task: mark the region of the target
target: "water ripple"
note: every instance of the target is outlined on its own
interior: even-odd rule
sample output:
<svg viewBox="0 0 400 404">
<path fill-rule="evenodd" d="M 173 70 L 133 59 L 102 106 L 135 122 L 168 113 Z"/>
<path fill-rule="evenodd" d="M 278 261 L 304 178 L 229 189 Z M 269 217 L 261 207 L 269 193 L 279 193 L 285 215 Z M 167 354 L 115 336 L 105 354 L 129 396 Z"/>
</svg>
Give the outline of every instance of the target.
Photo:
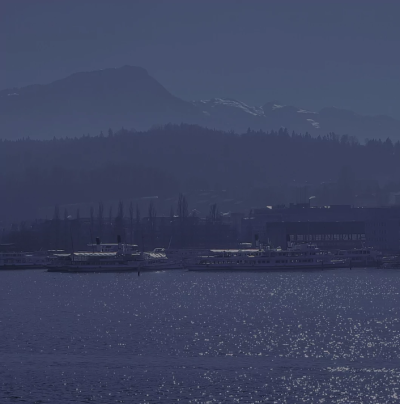
<svg viewBox="0 0 400 404">
<path fill-rule="evenodd" d="M 400 271 L 363 269 L 302 273 L 213 273 L 167 272 L 135 274 L 52 274 L 41 271 L 2 272 L 0 286 L 0 403 L 6 403 L 161 403 L 236 403 L 394 403 L 400 400 L 400 324 L 399 315 Z"/>
</svg>

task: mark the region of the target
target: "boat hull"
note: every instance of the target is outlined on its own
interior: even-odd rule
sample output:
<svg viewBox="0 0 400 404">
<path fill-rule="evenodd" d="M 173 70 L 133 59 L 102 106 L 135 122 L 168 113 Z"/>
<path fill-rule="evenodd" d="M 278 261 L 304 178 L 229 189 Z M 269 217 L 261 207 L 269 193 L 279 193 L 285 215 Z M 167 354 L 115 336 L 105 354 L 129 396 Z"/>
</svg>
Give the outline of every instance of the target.
<svg viewBox="0 0 400 404">
<path fill-rule="evenodd" d="M 183 265 L 181 264 L 167 264 L 165 265 L 162 264 L 158 265 L 152 265 L 139 267 L 138 271 L 152 271 L 171 270 L 181 270 L 185 269 Z"/>
<path fill-rule="evenodd" d="M 107 273 L 130 272 L 159 271 L 164 270 L 181 270 L 185 268 L 180 264 L 171 264 L 158 264 L 144 265 L 120 266 L 116 267 L 104 266 L 95 266 L 91 267 L 85 266 L 56 266 L 47 268 L 48 272 L 57 272 L 80 273 Z"/>
<path fill-rule="evenodd" d="M 365 263 L 359 262 L 351 262 L 348 266 L 352 268 L 375 268 L 381 265 L 381 264 L 382 263 L 374 261 L 376 262 L 369 262 Z"/>
<path fill-rule="evenodd" d="M 282 271 L 311 271 L 313 270 L 318 271 L 328 269 L 348 268 L 349 267 L 342 263 L 324 263 L 323 265 L 319 264 L 320 265 L 273 265 L 269 266 L 249 265 L 207 265 L 203 264 L 190 266 L 187 269 L 190 271 L 229 271 L 236 272 L 243 271 L 241 272 L 250 271 L 275 271 L 273 272 Z"/>
<path fill-rule="evenodd" d="M 42 269 L 46 269 L 46 265 L 34 265 L 29 264 L 25 265 L 1 265 L 0 267 L 0 271 L 3 270 L 25 270 Z"/>
<path fill-rule="evenodd" d="M 52 267 L 47 267 L 47 272 L 57 272 L 80 273 L 97 273 L 118 272 L 134 272 L 138 270 L 138 267 L 113 267 L 97 266 L 93 267 L 67 266 L 56 266 Z"/>
</svg>

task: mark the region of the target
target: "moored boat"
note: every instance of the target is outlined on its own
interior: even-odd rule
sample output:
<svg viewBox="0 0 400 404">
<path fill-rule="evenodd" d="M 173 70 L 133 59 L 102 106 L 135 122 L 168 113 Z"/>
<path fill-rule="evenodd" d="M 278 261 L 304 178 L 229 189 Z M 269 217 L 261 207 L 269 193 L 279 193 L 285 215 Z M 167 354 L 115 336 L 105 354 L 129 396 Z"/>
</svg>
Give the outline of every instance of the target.
<svg viewBox="0 0 400 404">
<path fill-rule="evenodd" d="M 113 252 L 94 252 L 76 252 L 78 253 L 64 254 L 58 254 L 53 257 L 51 262 L 47 267 L 49 272 L 121 272 L 137 270 L 136 258 L 133 254 L 127 256 Z"/>
<path fill-rule="evenodd" d="M 347 250 L 338 250 L 334 251 L 335 258 L 340 259 L 344 259 L 349 261 L 349 267 L 374 267 L 379 266 L 382 262 L 382 253 L 379 251 L 369 247 L 364 247 L 360 248 L 356 248 Z"/>
<path fill-rule="evenodd" d="M 161 270 L 165 270 L 184 269 L 184 266 L 182 260 L 174 260 L 170 258 L 165 254 L 159 251 L 155 251 L 151 252 L 143 252 L 138 260 L 138 271 L 147 271 L 151 270 L 154 271 Z"/>
<path fill-rule="evenodd" d="M 8 252 L 0 253 L 0 270 L 6 270 L 29 269 L 45 269 L 48 263 L 48 258 L 45 252 L 40 251 L 31 253 L 25 252 Z"/>
<path fill-rule="evenodd" d="M 102 244 L 99 238 L 96 239 L 96 244 L 89 244 L 88 246 L 93 251 L 74 252 L 70 253 L 54 254 L 51 258 L 49 265 L 47 267 L 49 272 L 121 272 L 137 270 L 137 261 L 140 254 L 136 245 L 126 244 L 122 243 L 118 235 L 118 243 L 110 243 Z"/>
<path fill-rule="evenodd" d="M 52 257 L 51 262 L 48 266 L 48 272 L 126 272 L 174 269 L 183 269 L 182 265 L 180 261 L 171 260 L 162 251 L 150 252 L 139 252 L 136 245 L 123 244 L 118 237 L 118 244 L 101 244 L 99 239 L 96 240 L 96 244 L 90 244 L 89 247 L 92 247 L 92 251 L 76 252 L 68 254 L 56 254 Z"/>
<path fill-rule="evenodd" d="M 183 265 L 187 265 L 194 264 L 198 261 L 199 257 L 215 255 L 213 251 L 209 249 L 189 248 L 155 248 L 152 253 L 159 254 L 164 254 L 170 260 L 176 262 L 182 263 Z"/>
<path fill-rule="evenodd" d="M 212 256 L 201 257 L 196 264 L 188 266 L 189 271 L 239 270 L 241 271 L 268 270 L 304 270 L 317 269 L 340 268 L 348 267 L 348 260 L 344 259 L 339 259 L 329 252 L 321 250 L 314 245 L 310 244 L 293 245 L 286 250 L 278 249 L 263 248 L 247 250 L 233 250 L 221 251 Z"/>
</svg>

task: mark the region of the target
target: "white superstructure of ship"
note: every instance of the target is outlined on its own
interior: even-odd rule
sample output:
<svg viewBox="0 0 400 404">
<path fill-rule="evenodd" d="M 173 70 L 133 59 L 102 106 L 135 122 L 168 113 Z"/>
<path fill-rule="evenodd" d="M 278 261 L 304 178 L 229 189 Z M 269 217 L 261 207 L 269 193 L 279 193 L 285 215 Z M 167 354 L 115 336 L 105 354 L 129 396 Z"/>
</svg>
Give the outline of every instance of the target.
<svg viewBox="0 0 400 404">
<path fill-rule="evenodd" d="M 320 269 L 348 267 L 348 260 L 339 258 L 329 252 L 319 249 L 316 245 L 310 244 L 291 245 L 286 251 L 280 248 L 272 249 L 268 247 L 261 247 L 257 249 L 231 250 L 211 250 L 214 255 L 199 257 L 198 262 L 193 265 L 189 265 L 188 269 L 192 271 L 221 270 L 280 270 L 303 269 Z"/>
<path fill-rule="evenodd" d="M 178 269 L 183 268 L 181 264 L 168 258 L 163 252 L 140 252 L 137 245 L 122 243 L 120 237 L 118 237 L 118 243 L 114 243 L 102 244 L 99 239 L 96 239 L 96 244 L 88 244 L 92 251 L 75 252 L 67 254 L 55 254 L 52 258 L 51 262 L 48 266 L 48 271 L 53 272 L 121 272 L 172 269 Z"/>
<path fill-rule="evenodd" d="M 200 257 L 205 256 L 209 256 L 214 255 L 213 250 L 209 249 L 195 248 L 173 248 L 167 247 L 169 248 L 155 248 L 152 253 L 159 253 L 164 254 L 171 260 L 175 262 L 180 262 L 184 265 L 193 264 L 197 262 Z"/>
<path fill-rule="evenodd" d="M 348 261 L 350 267 L 374 267 L 379 266 L 382 262 L 382 254 L 381 252 L 370 247 L 364 247 L 360 248 L 356 248 L 345 250 L 337 250 L 333 252 L 336 258 L 340 259 L 344 259 Z"/>
</svg>

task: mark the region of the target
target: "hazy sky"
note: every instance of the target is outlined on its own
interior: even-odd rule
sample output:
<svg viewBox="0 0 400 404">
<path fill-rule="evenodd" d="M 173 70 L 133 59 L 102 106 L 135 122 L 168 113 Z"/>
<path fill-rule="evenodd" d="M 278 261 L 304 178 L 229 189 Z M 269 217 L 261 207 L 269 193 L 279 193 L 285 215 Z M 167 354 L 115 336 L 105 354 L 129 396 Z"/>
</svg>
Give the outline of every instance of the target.
<svg viewBox="0 0 400 404">
<path fill-rule="evenodd" d="M 37 83 L 46 83 L 77 71 L 116 67 L 128 64 L 144 67 L 173 93 L 186 99 L 221 97 L 236 98 L 252 104 L 260 104 L 271 100 L 312 108 L 335 105 L 364 113 L 388 114 L 400 118 L 399 44 L 400 40 L 400 0 L 278 0 L 158 0 L 131 1 L 117 0 L 0 0 L 0 89 Z"/>
</svg>

